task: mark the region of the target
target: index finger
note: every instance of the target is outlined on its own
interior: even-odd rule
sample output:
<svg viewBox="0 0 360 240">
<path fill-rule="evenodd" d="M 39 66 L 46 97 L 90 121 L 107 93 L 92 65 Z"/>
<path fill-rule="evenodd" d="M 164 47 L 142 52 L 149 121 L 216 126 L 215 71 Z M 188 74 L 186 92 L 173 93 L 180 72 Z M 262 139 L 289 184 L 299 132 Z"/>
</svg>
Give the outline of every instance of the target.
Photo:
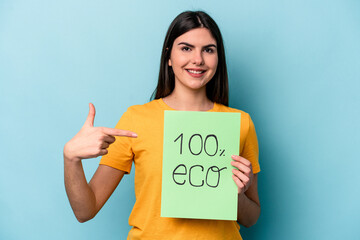
<svg viewBox="0 0 360 240">
<path fill-rule="evenodd" d="M 102 127 L 103 132 L 108 135 L 117 136 L 122 136 L 133 137 L 137 137 L 137 134 L 131 131 L 119 129 L 111 128 Z"/>
</svg>

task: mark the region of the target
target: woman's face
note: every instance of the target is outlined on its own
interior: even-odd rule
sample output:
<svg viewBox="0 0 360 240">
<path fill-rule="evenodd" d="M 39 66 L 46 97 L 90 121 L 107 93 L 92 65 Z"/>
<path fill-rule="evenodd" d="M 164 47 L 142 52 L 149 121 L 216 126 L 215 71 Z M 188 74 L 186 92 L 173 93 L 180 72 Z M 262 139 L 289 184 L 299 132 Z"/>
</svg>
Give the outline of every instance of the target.
<svg viewBox="0 0 360 240">
<path fill-rule="evenodd" d="M 207 28 L 196 28 L 187 32 L 175 39 L 171 52 L 170 58 L 168 62 L 169 66 L 171 66 L 175 75 L 175 89 L 184 87 L 189 89 L 196 90 L 205 89 L 206 84 L 212 79 L 216 71 L 218 62 L 217 45 L 216 41 L 212 36 L 210 32 Z"/>
</svg>

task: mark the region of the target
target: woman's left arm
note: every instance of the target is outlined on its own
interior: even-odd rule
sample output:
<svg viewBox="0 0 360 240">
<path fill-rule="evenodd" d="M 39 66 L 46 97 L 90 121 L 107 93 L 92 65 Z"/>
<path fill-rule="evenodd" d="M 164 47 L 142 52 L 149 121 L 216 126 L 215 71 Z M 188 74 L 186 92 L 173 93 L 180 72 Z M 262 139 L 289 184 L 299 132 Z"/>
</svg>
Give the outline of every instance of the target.
<svg viewBox="0 0 360 240">
<path fill-rule="evenodd" d="M 238 187 L 238 206 L 237 221 L 242 225 L 246 227 L 250 227 L 256 223 L 260 215 L 260 203 L 258 193 L 257 182 L 257 174 L 253 174 L 251 162 L 240 156 L 234 155 L 232 156 L 233 162 L 232 160 L 231 165 L 238 169 L 233 169 L 233 179 Z"/>
</svg>

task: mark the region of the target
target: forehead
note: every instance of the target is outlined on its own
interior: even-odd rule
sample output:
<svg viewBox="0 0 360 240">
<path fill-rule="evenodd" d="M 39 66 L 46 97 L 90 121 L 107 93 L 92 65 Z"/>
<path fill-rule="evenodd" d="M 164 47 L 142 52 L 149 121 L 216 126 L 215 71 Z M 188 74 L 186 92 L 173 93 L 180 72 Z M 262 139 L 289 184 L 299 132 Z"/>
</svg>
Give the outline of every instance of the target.
<svg viewBox="0 0 360 240">
<path fill-rule="evenodd" d="M 175 39 L 174 44 L 175 45 L 176 45 L 181 42 L 185 42 L 196 46 L 196 45 L 203 46 L 211 44 L 215 44 L 216 46 L 216 41 L 213 37 L 210 31 L 206 28 L 195 28 L 197 29 L 193 29 L 181 35 L 177 38 Z"/>
</svg>

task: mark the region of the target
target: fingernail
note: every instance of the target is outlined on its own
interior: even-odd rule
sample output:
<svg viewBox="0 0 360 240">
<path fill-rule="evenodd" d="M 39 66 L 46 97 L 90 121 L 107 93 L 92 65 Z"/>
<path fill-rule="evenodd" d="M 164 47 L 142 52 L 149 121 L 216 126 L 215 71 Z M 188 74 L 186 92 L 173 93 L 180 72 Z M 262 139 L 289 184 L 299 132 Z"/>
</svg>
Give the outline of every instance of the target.
<svg viewBox="0 0 360 240">
<path fill-rule="evenodd" d="M 135 133 L 132 134 L 133 137 L 137 137 L 138 135 Z"/>
</svg>

